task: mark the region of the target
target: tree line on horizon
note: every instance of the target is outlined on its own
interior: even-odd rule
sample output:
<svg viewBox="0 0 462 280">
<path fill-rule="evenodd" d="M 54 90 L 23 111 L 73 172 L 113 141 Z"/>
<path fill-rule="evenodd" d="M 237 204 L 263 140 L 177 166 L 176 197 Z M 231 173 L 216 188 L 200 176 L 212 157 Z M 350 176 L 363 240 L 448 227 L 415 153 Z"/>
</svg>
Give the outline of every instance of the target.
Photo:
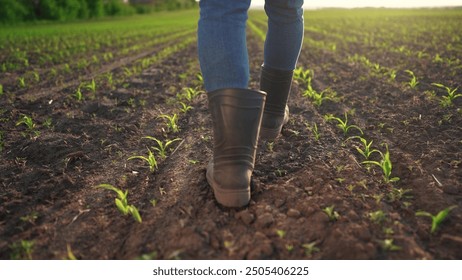
<svg viewBox="0 0 462 280">
<path fill-rule="evenodd" d="M 0 0 L 0 23 L 14 23 L 41 20 L 65 21 L 83 19 L 97 18 L 109 16 L 141 14 L 164 10 L 175 10 L 191 8 L 197 5 L 196 0 L 133 0 L 129 1 L 117 0 Z"/>
</svg>

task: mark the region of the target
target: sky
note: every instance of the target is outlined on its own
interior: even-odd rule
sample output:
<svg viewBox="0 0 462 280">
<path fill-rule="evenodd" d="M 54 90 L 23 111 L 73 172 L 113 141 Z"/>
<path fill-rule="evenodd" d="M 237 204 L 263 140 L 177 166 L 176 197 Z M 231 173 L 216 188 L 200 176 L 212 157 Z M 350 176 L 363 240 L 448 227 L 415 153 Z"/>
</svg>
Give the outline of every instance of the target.
<svg viewBox="0 0 462 280">
<path fill-rule="evenodd" d="M 431 7 L 454 6 L 462 6 L 462 0 L 396 0 L 390 0 L 386 1 L 382 0 L 305 0 L 304 8 L 311 8 L 334 7 L 350 8 L 363 7 L 380 7 L 399 8 L 422 7 Z M 252 6 L 263 6 L 264 0 L 252 0 Z"/>
</svg>

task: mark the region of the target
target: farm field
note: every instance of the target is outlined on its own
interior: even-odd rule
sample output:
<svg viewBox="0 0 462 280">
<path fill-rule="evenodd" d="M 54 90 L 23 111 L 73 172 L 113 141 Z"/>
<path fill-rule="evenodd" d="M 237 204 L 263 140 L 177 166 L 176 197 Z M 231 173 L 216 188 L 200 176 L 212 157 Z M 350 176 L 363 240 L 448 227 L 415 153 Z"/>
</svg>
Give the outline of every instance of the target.
<svg viewBox="0 0 462 280">
<path fill-rule="evenodd" d="M 216 203 L 205 178 L 205 169 L 212 152 L 211 124 L 196 53 L 197 10 L 85 22 L 32 24 L 0 28 L 0 259 L 410 259 L 462 259 L 462 48 L 462 9 L 385 10 L 379 9 L 305 11 L 305 38 L 289 101 L 291 116 L 280 137 L 273 142 L 260 142 L 253 179 L 252 202 L 245 209 L 225 209 Z M 251 88 L 258 89 L 267 16 L 261 11 L 250 11 L 248 27 L 248 45 L 251 68 Z"/>
</svg>

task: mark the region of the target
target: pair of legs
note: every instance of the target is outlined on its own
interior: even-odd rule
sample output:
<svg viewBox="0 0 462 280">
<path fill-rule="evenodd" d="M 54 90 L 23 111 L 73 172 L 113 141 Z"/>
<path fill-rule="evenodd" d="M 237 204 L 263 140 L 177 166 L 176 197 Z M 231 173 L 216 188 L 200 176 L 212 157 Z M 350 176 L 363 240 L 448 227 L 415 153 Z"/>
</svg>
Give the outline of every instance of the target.
<svg viewBox="0 0 462 280">
<path fill-rule="evenodd" d="M 200 64 L 206 90 L 211 91 L 222 88 L 247 88 L 249 79 L 249 71 L 248 54 L 246 42 L 246 29 L 247 13 L 251 0 L 200 0 L 200 17 L 198 29 L 198 48 Z M 264 65 L 271 68 L 281 70 L 291 70 L 295 68 L 300 51 L 303 38 L 303 0 L 265 0 L 265 10 L 268 17 L 268 29 L 264 49 Z"/>
<path fill-rule="evenodd" d="M 293 73 L 300 51 L 303 38 L 303 0 L 265 0 L 265 10 L 268 16 L 268 28 L 264 50 L 264 58 L 260 80 L 260 91 L 247 89 L 249 80 L 249 66 L 246 39 L 246 29 L 247 13 L 251 0 L 200 0 L 201 7 L 198 34 L 198 47 L 200 64 L 206 90 L 208 91 L 209 109 L 212 116 L 214 144 L 213 157 L 207 168 L 207 180 L 213 189 L 216 200 L 222 205 L 230 207 L 242 207 L 250 202 L 250 181 L 254 166 L 258 138 L 275 139 L 279 134 L 283 125 L 287 122 L 289 113 L 287 103 Z"/>
</svg>

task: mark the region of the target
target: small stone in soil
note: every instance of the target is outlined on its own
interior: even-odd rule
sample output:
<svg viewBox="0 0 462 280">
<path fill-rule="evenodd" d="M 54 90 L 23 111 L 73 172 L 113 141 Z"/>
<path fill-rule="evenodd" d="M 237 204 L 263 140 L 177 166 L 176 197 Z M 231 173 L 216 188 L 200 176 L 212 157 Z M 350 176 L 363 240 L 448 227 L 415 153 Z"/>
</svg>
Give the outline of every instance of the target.
<svg viewBox="0 0 462 280">
<path fill-rule="evenodd" d="M 258 224 L 262 227 L 267 227 L 273 223 L 274 221 L 273 216 L 269 213 L 265 213 L 258 217 Z"/>
<path fill-rule="evenodd" d="M 300 215 L 300 211 L 299 211 L 295 209 L 292 208 L 288 210 L 287 215 L 289 217 L 294 218 L 298 218 Z"/>
</svg>

